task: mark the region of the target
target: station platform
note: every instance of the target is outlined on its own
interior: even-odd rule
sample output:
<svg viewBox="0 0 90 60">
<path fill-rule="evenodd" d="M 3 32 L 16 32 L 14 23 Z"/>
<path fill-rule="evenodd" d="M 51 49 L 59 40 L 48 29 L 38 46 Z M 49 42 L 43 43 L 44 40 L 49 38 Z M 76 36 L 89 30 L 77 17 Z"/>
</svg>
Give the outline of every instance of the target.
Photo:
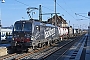
<svg viewBox="0 0 90 60">
<path fill-rule="evenodd" d="M 89 60 L 90 58 L 90 34 L 86 34 L 85 37 L 86 38 L 82 38 L 78 43 L 77 41 L 66 53 L 61 60 Z"/>
<path fill-rule="evenodd" d="M 90 59 L 90 35 L 89 33 L 88 37 L 86 49 L 85 60 L 86 60 Z"/>
<path fill-rule="evenodd" d="M 0 47 L 0 56 L 3 56 L 9 54 L 7 52 L 7 48 L 5 47 Z"/>
<path fill-rule="evenodd" d="M 9 44 L 0 44 L 0 56 L 3 56 L 8 54 L 8 52 L 7 47 L 11 45 Z"/>
</svg>

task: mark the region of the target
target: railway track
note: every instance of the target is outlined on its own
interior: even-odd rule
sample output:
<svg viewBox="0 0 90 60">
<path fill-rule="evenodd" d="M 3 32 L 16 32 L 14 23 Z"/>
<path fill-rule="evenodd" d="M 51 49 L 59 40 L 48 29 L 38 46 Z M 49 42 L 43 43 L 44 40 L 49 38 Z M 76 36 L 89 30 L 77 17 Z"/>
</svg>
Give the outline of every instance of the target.
<svg viewBox="0 0 90 60">
<path fill-rule="evenodd" d="M 73 40 L 72 40 L 61 46 L 59 45 L 60 46 L 57 50 L 50 53 L 46 56 L 42 57 L 43 60 L 56 60 L 64 55 L 70 47 L 72 45 L 78 40 L 82 38 L 78 38 Z M 57 57 L 56 58 L 56 56 L 57 56 Z M 53 58 L 52 59 L 52 57 L 53 57 Z"/>
<path fill-rule="evenodd" d="M 40 51 L 34 54 L 23 57 L 22 59 L 29 59 L 33 60 L 31 59 L 43 60 L 49 56 L 57 51 L 65 46 L 73 41 L 74 40 L 68 40 L 70 41 L 66 42 L 66 45 L 64 42 L 64 45 L 59 46 L 61 47 L 54 47 L 56 46 L 48 48 Z"/>
<path fill-rule="evenodd" d="M 78 42 L 74 43 L 71 47 L 65 50 L 65 52 L 63 52 L 63 54 L 60 56 L 59 57 L 58 56 L 56 60 L 70 60 L 71 59 L 71 60 L 75 58 L 77 58 L 77 57 L 79 58 L 81 56 L 80 54 L 81 54 L 82 51 L 79 50 L 82 50 L 82 48 L 81 47 L 84 45 L 86 40 L 87 40 L 87 37 L 85 36 L 80 39 Z M 66 58 L 68 56 L 70 56 L 69 59 Z M 71 54 L 71 55 L 67 55 L 67 54 Z M 75 60 L 79 60 L 79 59 L 75 59 Z M 68 53 L 68 52 L 71 52 L 71 53 Z M 78 57 L 78 55 L 80 55 L 79 57 Z M 77 55 L 78 52 L 79 54 Z M 77 56 L 77 57 L 76 56 Z"/>
<path fill-rule="evenodd" d="M 12 54 L 10 54 L 0 57 L 0 60 L 7 60 L 9 58 L 15 57 L 16 55 L 16 53 Z"/>
<path fill-rule="evenodd" d="M 70 43 L 67 45 L 63 47 L 51 55 L 49 56 L 49 55 L 45 58 L 43 60 L 79 60 L 79 59 L 82 60 L 80 57 L 83 57 L 81 55 L 81 53 L 83 49 L 82 47 L 85 45 L 85 41 L 87 41 L 87 37 L 86 36 L 83 36 L 82 38 L 79 38 L 79 40 L 74 40 L 74 41 L 72 41 L 72 43 Z M 70 52 L 71 55 L 67 55 Z M 72 46 L 72 48 L 70 48 Z M 77 56 L 76 54 L 78 54 Z M 67 58 L 68 56 L 69 58 Z M 77 42 L 75 43 L 75 42 Z M 74 45 L 74 46 L 73 45 Z M 71 51 L 71 52 L 70 51 Z M 82 54 L 83 55 L 83 54 Z M 80 56 L 79 55 L 80 55 Z M 66 58 L 65 58 L 66 57 Z"/>
<path fill-rule="evenodd" d="M 33 55 L 40 51 L 44 50 L 45 49 L 50 47 L 48 46 L 41 48 L 37 50 L 32 50 L 31 52 L 19 54 L 15 53 L 14 54 L 10 54 L 0 57 L 0 60 L 20 60 L 25 58 L 25 57 Z"/>
<path fill-rule="evenodd" d="M 43 48 L 37 49 L 39 50 L 34 50 L 30 52 L 21 54 L 15 54 L 17 53 L 13 54 L 7 55 L 0 58 L 0 60 L 17 60 L 30 59 L 37 59 L 42 60 L 43 59 L 47 59 L 47 57 L 51 55 L 64 47 L 72 42 L 76 40 L 77 39 L 71 40 L 66 41 L 62 42 L 64 41 L 60 42 L 59 46 L 58 44 L 54 44 L 53 46 L 48 46 Z M 79 39 L 79 38 L 78 37 L 78 39 Z M 62 43 L 62 44 L 61 45 L 61 43 Z M 65 43 L 66 43 L 66 44 L 65 45 Z M 58 47 L 57 48 L 57 46 L 58 46 Z M 64 53 L 63 52 L 63 54 L 64 54 Z"/>
<path fill-rule="evenodd" d="M 17 57 L 14 59 L 16 60 L 29 59 L 30 57 L 34 57 L 33 56 L 38 54 L 39 52 L 45 50 L 43 49 L 48 49 L 49 47 L 50 46 L 46 46 L 46 47 L 38 49 L 39 50 L 34 50 L 30 52 Z"/>
</svg>

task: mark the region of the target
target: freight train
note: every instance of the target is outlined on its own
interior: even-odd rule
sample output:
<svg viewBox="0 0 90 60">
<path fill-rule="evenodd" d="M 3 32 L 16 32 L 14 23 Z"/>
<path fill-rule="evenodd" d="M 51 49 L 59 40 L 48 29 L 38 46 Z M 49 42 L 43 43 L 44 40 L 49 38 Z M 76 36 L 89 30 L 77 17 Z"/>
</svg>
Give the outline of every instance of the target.
<svg viewBox="0 0 90 60">
<path fill-rule="evenodd" d="M 55 43 L 55 41 L 61 40 L 59 38 L 63 37 L 61 36 L 66 36 L 70 33 L 67 32 L 69 32 L 68 28 L 62 28 L 55 26 L 54 25 L 45 23 L 45 22 L 33 19 L 29 19 L 31 20 L 24 20 L 16 21 L 13 28 L 13 34 L 12 32 L 13 36 L 13 41 L 11 42 L 11 46 L 14 50 L 19 51 L 23 51 L 21 50 L 28 51 L 28 48 L 36 49 L 38 46 L 40 48 L 47 45 L 53 45 L 51 44 Z"/>
</svg>

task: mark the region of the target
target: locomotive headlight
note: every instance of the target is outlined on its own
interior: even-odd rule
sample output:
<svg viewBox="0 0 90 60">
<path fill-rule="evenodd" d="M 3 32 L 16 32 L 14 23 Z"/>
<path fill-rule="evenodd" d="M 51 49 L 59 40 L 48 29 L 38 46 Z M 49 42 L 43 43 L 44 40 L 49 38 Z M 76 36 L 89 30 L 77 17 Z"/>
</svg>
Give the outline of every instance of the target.
<svg viewBox="0 0 90 60">
<path fill-rule="evenodd" d="M 34 38 L 35 37 L 31 36 L 31 40 L 34 40 Z"/>
<path fill-rule="evenodd" d="M 25 37 L 27 36 L 26 34 Z"/>
<path fill-rule="evenodd" d="M 11 39 L 14 40 L 14 38 Z"/>
<path fill-rule="evenodd" d="M 19 37 L 19 35 L 16 36 Z"/>
</svg>

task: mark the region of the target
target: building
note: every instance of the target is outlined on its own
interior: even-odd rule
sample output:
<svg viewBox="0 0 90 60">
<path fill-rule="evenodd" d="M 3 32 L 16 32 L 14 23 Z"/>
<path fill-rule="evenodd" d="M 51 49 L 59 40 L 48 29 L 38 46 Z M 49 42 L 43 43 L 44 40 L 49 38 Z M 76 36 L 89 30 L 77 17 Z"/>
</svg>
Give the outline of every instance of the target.
<svg viewBox="0 0 90 60">
<path fill-rule="evenodd" d="M 1 36 L 3 35 L 7 36 L 5 35 L 12 35 L 12 28 L 10 27 L 1 27 Z"/>
<path fill-rule="evenodd" d="M 0 40 L 6 40 L 6 36 L 8 35 L 12 35 L 12 28 L 10 27 L 1 27 L 1 32 L 0 36 L 1 34 Z"/>
<path fill-rule="evenodd" d="M 60 16 L 56 15 L 56 25 L 62 27 L 68 27 L 68 23 L 66 22 L 67 21 L 63 19 L 62 16 Z M 55 25 L 55 14 L 52 18 L 48 19 L 48 23 L 50 23 Z"/>
</svg>

